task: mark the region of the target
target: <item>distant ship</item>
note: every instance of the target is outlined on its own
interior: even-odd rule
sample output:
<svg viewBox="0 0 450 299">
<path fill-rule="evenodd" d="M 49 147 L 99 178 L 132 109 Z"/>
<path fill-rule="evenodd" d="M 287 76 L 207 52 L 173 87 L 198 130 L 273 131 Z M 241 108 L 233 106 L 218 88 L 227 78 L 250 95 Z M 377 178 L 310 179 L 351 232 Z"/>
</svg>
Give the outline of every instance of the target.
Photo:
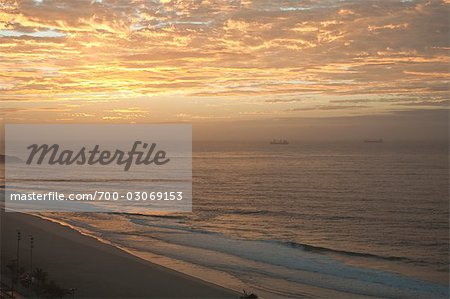
<svg viewBox="0 0 450 299">
<path fill-rule="evenodd" d="M 277 145 L 286 145 L 290 143 L 285 139 L 273 139 L 270 143 L 270 144 Z"/>
<path fill-rule="evenodd" d="M 381 139 L 368 139 L 364 140 L 364 143 L 383 143 L 383 139 L 379 138 Z"/>
</svg>

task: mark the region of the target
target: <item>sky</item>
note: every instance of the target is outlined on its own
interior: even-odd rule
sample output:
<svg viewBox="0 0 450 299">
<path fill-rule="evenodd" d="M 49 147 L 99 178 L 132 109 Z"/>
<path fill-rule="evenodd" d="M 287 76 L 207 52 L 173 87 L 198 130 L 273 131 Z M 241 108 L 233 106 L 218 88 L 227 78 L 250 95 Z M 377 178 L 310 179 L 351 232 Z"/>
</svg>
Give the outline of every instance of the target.
<svg viewBox="0 0 450 299">
<path fill-rule="evenodd" d="M 377 118 L 390 124 L 407 116 L 417 127 L 432 123 L 426 131 L 431 132 L 442 125 L 449 103 L 449 1 L 379 0 L 301 0 L 190 0 L 133 0 L 61 1 L 39 0 L 30 1 L 0 0 L 0 98 L 4 123 L 143 123 L 180 122 L 196 124 L 200 131 L 209 125 L 252 128 L 262 136 L 268 125 L 277 124 L 281 132 L 295 124 L 295 129 L 311 127 L 311 123 L 331 128 L 341 121 L 357 126 Z"/>
</svg>

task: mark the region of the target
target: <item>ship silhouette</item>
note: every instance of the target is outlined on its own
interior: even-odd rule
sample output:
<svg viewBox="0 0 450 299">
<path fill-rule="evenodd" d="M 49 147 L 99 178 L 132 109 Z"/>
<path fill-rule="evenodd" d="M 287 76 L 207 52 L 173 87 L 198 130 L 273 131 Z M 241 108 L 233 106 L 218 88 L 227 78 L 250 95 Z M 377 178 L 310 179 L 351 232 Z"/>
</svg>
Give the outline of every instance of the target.
<svg viewBox="0 0 450 299">
<path fill-rule="evenodd" d="M 277 145 L 286 145 L 290 143 L 285 139 L 272 139 L 274 140 L 270 141 L 270 144 Z"/>
<path fill-rule="evenodd" d="M 364 140 L 364 143 L 383 143 L 383 139 L 381 138 L 379 139 L 368 139 Z"/>
</svg>

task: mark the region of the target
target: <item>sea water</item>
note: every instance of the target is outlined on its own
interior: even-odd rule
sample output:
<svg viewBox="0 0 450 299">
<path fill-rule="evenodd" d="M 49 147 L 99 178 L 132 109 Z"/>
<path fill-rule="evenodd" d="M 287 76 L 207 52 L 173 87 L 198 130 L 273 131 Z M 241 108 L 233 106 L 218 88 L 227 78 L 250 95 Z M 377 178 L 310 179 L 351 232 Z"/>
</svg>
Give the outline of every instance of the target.
<svg viewBox="0 0 450 299">
<path fill-rule="evenodd" d="M 236 289 L 244 288 L 266 298 L 319 297 L 327 298 L 376 297 L 401 298 L 448 298 L 448 252 L 449 248 L 448 221 L 449 180 L 448 143 L 441 142 L 386 141 L 382 143 L 364 143 L 359 141 L 319 142 L 292 141 L 287 145 L 271 145 L 267 142 L 195 142 L 193 150 L 193 213 L 147 215 L 137 212 L 120 214 L 114 213 L 49 213 L 45 216 L 71 225 L 75 228 L 151 261 Z"/>
</svg>

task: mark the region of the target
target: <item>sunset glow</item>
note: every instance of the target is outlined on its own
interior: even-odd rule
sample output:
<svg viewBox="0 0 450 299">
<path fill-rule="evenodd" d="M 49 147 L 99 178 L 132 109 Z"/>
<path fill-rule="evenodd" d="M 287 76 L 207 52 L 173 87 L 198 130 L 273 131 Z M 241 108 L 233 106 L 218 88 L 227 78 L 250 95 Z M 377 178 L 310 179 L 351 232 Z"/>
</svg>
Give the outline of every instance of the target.
<svg viewBox="0 0 450 299">
<path fill-rule="evenodd" d="M 207 1 L 120 1 L 116 0 L 78 1 L 15 1 L 5 0 L 0 2 L 0 99 L 5 120 L 9 122 L 131 122 L 200 121 L 216 119 L 240 120 L 306 116 L 333 116 L 381 113 L 392 111 L 441 108 L 448 105 L 448 1 L 308 1 Z"/>
</svg>

